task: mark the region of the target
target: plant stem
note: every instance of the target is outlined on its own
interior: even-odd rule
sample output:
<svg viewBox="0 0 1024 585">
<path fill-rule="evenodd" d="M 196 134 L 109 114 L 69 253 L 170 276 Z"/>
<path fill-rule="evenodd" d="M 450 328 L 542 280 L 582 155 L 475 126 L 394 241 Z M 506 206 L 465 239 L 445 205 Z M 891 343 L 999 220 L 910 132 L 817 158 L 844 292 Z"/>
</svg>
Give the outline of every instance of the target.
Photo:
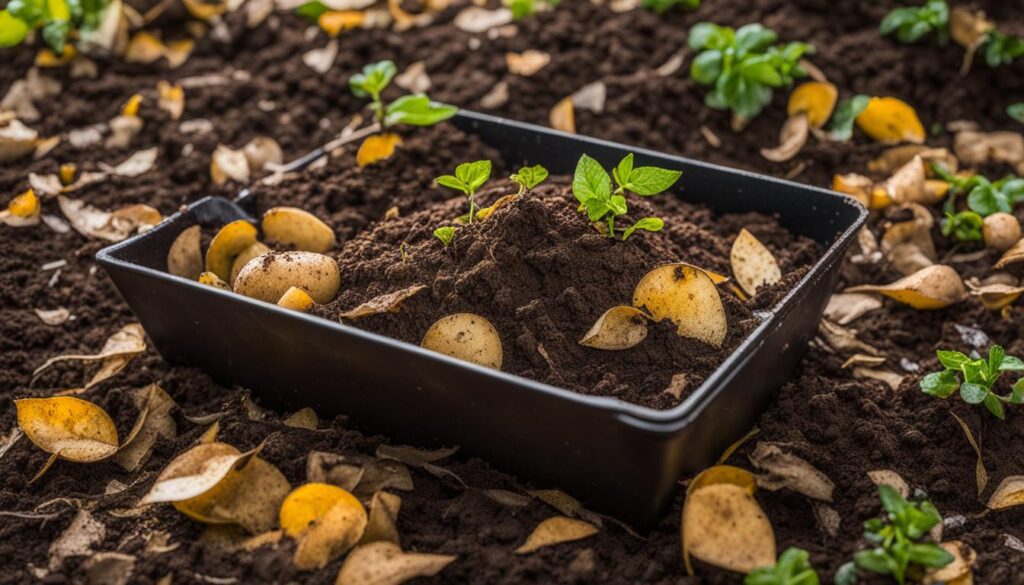
<svg viewBox="0 0 1024 585">
<path fill-rule="evenodd" d="M 471 224 L 473 222 L 475 211 L 474 192 L 469 192 L 468 197 L 470 206 L 469 219 L 467 223 Z"/>
<path fill-rule="evenodd" d="M 608 227 L 609 237 L 614 239 L 615 235 L 615 216 L 611 215 L 608 219 Z"/>
</svg>

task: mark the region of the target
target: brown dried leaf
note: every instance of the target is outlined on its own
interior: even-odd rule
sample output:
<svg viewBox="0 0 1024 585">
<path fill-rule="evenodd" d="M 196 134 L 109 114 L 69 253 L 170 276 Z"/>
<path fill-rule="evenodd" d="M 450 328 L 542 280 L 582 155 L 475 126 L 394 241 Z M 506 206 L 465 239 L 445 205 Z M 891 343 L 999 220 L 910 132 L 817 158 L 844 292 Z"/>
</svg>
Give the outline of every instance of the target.
<svg viewBox="0 0 1024 585">
<path fill-rule="evenodd" d="M 839 325 L 846 325 L 866 314 L 882 307 L 883 303 L 877 296 L 863 293 L 836 293 L 831 296 L 824 313 L 825 318 Z"/>
<path fill-rule="evenodd" d="M 984 464 L 980 447 L 973 434 L 967 424 L 961 418 L 951 411 L 950 413 L 961 427 L 969 443 L 975 451 L 977 456 L 976 469 L 976 480 L 978 495 L 980 497 L 986 487 L 988 480 L 987 472 Z"/>
<path fill-rule="evenodd" d="M 973 582 L 972 573 L 972 568 L 976 562 L 977 554 L 969 545 L 960 541 L 941 542 L 940 546 L 954 557 L 953 561 L 944 567 L 937 569 L 932 569 L 927 572 L 922 580 L 922 585 L 969 585 Z"/>
<path fill-rule="evenodd" d="M 903 498 L 908 498 L 910 494 L 910 488 L 906 481 L 896 471 L 884 469 L 882 470 L 875 470 L 867 472 L 867 475 L 876 486 L 883 485 L 889 485 L 898 491 Z"/>
<path fill-rule="evenodd" d="M 140 410 L 137 420 L 113 460 L 129 471 L 135 471 L 148 457 L 159 436 L 170 441 L 177 436 L 177 427 L 170 413 L 177 406 L 173 399 L 155 383 L 135 391 L 134 399 Z"/>
<path fill-rule="evenodd" d="M 774 284 L 781 280 L 781 272 L 774 255 L 751 233 L 743 227 L 733 243 L 730 255 L 730 264 L 737 283 L 748 294 L 753 296 L 761 286 Z"/>
<path fill-rule="evenodd" d="M 48 325 L 53 326 L 61 325 L 71 317 L 71 312 L 63 307 L 51 310 L 33 309 L 42 322 Z"/>
<path fill-rule="evenodd" d="M 1011 265 L 1024 261 L 1024 239 L 1021 239 L 1003 254 L 995 265 L 995 269 L 999 270 Z"/>
<path fill-rule="evenodd" d="M 335 581 L 335 585 L 398 585 L 413 578 L 434 576 L 457 558 L 456 556 L 437 555 L 421 553 L 405 553 L 395 544 L 388 542 L 376 542 L 356 547 L 347 557 Z"/>
<path fill-rule="evenodd" d="M 413 467 L 421 467 L 427 463 L 433 463 L 449 457 L 457 451 L 458 447 L 443 448 L 434 450 L 430 450 L 420 449 L 408 446 L 395 446 L 382 444 L 377 447 L 376 456 L 382 459 L 391 459 Z"/>
<path fill-rule="evenodd" d="M 954 140 L 954 151 L 961 162 L 968 167 L 978 167 L 990 162 L 1003 162 L 1011 164 L 1017 164 L 1024 160 L 1024 137 L 1020 133 L 1004 131 L 986 133 L 977 131 L 965 130 L 957 133 Z"/>
<path fill-rule="evenodd" d="M 887 368 L 854 367 L 851 374 L 856 378 L 863 378 L 877 380 L 885 383 L 894 391 L 898 390 L 906 376 L 898 374 Z"/>
<path fill-rule="evenodd" d="M 584 539 L 598 532 L 598 527 L 583 521 L 563 516 L 556 516 L 542 521 L 527 538 L 526 542 L 515 550 L 516 554 L 528 554 L 546 546 Z"/>
<path fill-rule="evenodd" d="M 772 491 L 787 488 L 817 500 L 831 502 L 835 484 L 823 473 L 801 458 L 783 451 L 779 443 L 759 442 L 750 456 L 751 464 L 767 473 L 757 477 L 758 486 Z"/>
<path fill-rule="evenodd" d="M 476 34 L 486 32 L 491 29 L 510 24 L 513 20 L 512 12 L 506 8 L 491 10 L 478 6 L 470 6 L 463 9 L 453 20 L 455 27 L 465 32 Z"/>
<path fill-rule="evenodd" d="M 140 204 L 130 205 L 111 212 L 103 211 L 81 200 L 73 199 L 60 195 L 58 199 L 59 207 L 73 228 L 82 235 L 114 242 L 122 241 L 142 229 L 158 224 L 163 218 L 159 211 L 147 205 Z"/>
<path fill-rule="evenodd" d="M 784 162 L 790 160 L 799 153 L 807 142 L 810 126 L 807 114 L 799 113 L 788 118 L 781 129 L 779 137 L 779 145 L 771 149 L 761 149 L 761 155 L 768 160 L 775 162 Z"/>
<path fill-rule="evenodd" d="M 319 424 L 319 420 L 315 412 L 312 408 L 306 407 L 294 413 L 283 420 L 283 424 L 290 427 L 311 430 L 317 430 Z"/>
<path fill-rule="evenodd" d="M 33 372 L 33 380 L 55 363 L 72 360 L 88 363 L 98 361 L 109 362 L 118 360 L 118 358 L 131 359 L 146 350 L 146 346 L 143 329 L 140 324 L 134 323 L 123 327 L 107 339 L 103 347 L 99 353 L 90 355 L 86 354 L 68 354 L 50 358 Z M 98 383 L 94 378 L 92 384 Z"/>
<path fill-rule="evenodd" d="M 823 319 L 819 325 L 818 332 L 830 348 L 842 354 L 864 353 L 870 355 L 879 355 L 882 353 L 872 346 L 858 339 L 854 330 L 840 326 L 832 322 L 827 319 Z"/>
<path fill-rule="evenodd" d="M 385 491 L 376 492 L 371 501 L 367 525 L 359 543 L 364 544 L 381 541 L 389 542 L 400 546 L 400 538 L 397 527 L 397 521 L 401 506 L 401 497 Z"/>
<path fill-rule="evenodd" d="M 414 285 L 405 288 L 378 296 L 352 309 L 341 314 L 341 318 L 352 320 L 368 316 L 378 315 L 384 313 L 394 313 L 398 312 L 405 301 L 428 287 L 421 285 Z"/>
</svg>

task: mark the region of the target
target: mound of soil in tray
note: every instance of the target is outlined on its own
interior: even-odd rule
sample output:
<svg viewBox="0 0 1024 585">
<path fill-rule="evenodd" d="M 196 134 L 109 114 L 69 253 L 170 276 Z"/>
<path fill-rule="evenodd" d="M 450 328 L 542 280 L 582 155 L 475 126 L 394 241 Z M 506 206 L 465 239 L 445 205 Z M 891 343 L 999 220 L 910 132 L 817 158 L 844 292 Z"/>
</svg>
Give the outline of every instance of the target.
<svg viewBox="0 0 1024 585">
<path fill-rule="evenodd" d="M 649 270 L 662 264 L 680 261 L 728 273 L 729 250 L 741 220 L 755 220 L 754 230 L 771 245 L 791 283 L 818 257 L 814 242 L 792 235 L 768 217 L 748 214 L 717 219 L 702 207 L 675 200 L 669 210 L 657 201 L 673 195 L 643 199 L 631 197 L 630 215 L 618 221 L 625 226 L 640 217 L 655 215 L 663 218 L 668 228 L 659 233 L 637 232 L 627 242 L 602 236 L 576 209 L 577 203 L 564 179 L 538 188 L 497 209 L 489 219 L 460 227 L 447 248 L 432 235 L 434 229 L 466 211 L 464 197 L 434 204 L 416 213 L 382 221 L 344 246 L 337 254 L 343 282 L 339 295 L 316 313 L 340 321 L 342 313 L 378 296 L 421 284 L 428 287 L 402 304 L 400 311 L 345 322 L 409 342 L 418 344 L 431 324 L 445 315 L 462 312 L 479 314 L 491 321 L 501 336 L 505 354 L 502 370 L 586 394 L 609 396 L 656 408 L 672 407 L 703 381 L 758 323 L 751 310 L 725 283 L 719 286 L 730 329 L 721 349 L 678 335 L 668 320 L 651 326 L 647 339 L 632 348 L 615 352 L 585 347 L 577 343 L 603 312 L 615 305 L 630 304 L 634 287 Z M 505 193 L 498 186 L 478 195 L 483 206 Z M 769 298 L 785 291 L 778 285 L 764 290 Z"/>
</svg>

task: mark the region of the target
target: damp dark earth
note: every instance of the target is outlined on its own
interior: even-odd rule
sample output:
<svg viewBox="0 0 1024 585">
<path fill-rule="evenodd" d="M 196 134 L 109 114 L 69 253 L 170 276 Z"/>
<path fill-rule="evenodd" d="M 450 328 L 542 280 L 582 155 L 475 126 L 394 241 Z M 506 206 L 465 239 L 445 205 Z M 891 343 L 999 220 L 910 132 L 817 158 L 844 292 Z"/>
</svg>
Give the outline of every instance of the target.
<svg viewBox="0 0 1024 585">
<path fill-rule="evenodd" d="M 12 0 L 0 14 L 0 583 L 745 583 L 749 585 L 833 583 L 1024 583 L 1024 325 L 1020 298 L 1024 291 L 1024 14 L 1013 2 L 760 0 L 310 0 L 97 0 Z M 276 411 L 247 388 L 219 383 L 200 370 L 166 362 L 95 259 L 97 251 L 150 229 L 205 196 L 236 197 L 245 190 L 255 222 L 207 223 L 182 233 L 167 251 L 167 272 L 209 286 L 407 342 L 463 361 L 590 396 L 666 412 L 686 401 L 826 253 L 826 247 L 789 230 L 772 213 L 720 213 L 677 196 L 711 187 L 644 160 L 643 148 L 823 188 L 870 212 L 840 265 L 838 280 L 800 363 L 755 422 L 711 467 L 681 477 L 660 520 L 642 528 L 601 513 L 579 494 L 517 474 L 476 455 L 472 444 L 404 444 L 344 412 Z M 451 121 L 459 108 L 619 143 L 639 155 L 603 162 L 587 157 L 554 173 L 541 159 L 522 165 Z M 444 426 L 450 415 L 439 409 L 419 414 Z M 324 156 L 292 164 L 320 148 Z"/>
</svg>

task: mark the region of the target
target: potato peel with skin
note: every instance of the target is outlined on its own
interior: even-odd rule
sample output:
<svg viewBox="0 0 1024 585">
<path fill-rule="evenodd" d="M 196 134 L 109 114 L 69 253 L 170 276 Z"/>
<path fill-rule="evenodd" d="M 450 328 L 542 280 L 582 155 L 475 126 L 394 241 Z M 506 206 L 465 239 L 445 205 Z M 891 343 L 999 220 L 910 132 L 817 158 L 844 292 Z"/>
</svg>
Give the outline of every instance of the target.
<svg viewBox="0 0 1024 585">
<path fill-rule="evenodd" d="M 1000 310 L 1014 303 L 1024 292 L 1024 287 L 1014 286 L 999 283 L 980 286 L 975 286 L 967 285 L 970 290 L 970 295 L 979 299 L 984 306 L 990 310 Z"/>
<path fill-rule="evenodd" d="M 211 272 L 218 276 L 221 280 L 226 281 L 230 279 L 232 266 L 235 258 L 255 242 L 257 237 L 257 230 L 252 224 L 244 220 L 236 220 L 224 226 L 214 237 L 207 250 L 205 262 L 206 271 Z"/>
<path fill-rule="evenodd" d="M 168 252 L 167 259 L 168 272 L 173 275 L 196 281 L 204 270 L 204 264 L 201 249 L 201 229 L 199 225 L 193 225 L 180 233 L 173 242 Z"/>
<path fill-rule="evenodd" d="M 112 419 L 102 408 L 90 402 L 75 397 L 63 396 L 50 398 L 31 398 L 15 400 L 18 424 L 28 439 L 39 448 L 59 458 L 77 462 L 93 462 L 108 458 L 117 452 L 119 444 L 116 428 Z"/>
<path fill-rule="evenodd" d="M 532 532 L 524 543 L 514 551 L 517 555 L 528 554 L 544 547 L 562 543 L 580 540 L 592 536 L 598 532 L 598 528 L 587 522 L 563 516 L 556 516 L 542 521 Z"/>
<path fill-rule="evenodd" d="M 284 308 L 301 312 L 308 312 L 315 304 L 315 302 L 306 291 L 298 287 L 292 286 L 285 292 L 277 302 L 277 305 Z"/>
<path fill-rule="evenodd" d="M 416 577 L 428 577 L 436 575 L 458 557 L 454 556 L 404 552 L 395 544 L 388 542 L 375 542 L 356 547 L 347 557 L 335 581 L 335 585 L 398 585 Z"/>
<path fill-rule="evenodd" d="M 917 309 L 928 310 L 942 309 L 960 301 L 968 294 L 958 273 L 951 267 L 939 263 L 922 269 L 915 273 L 887 285 L 861 285 L 848 288 L 843 292 L 852 293 L 857 292 L 878 293 Z"/>
<path fill-rule="evenodd" d="M 414 285 L 405 288 L 378 296 L 340 315 L 344 319 L 354 320 L 359 318 L 386 313 L 394 313 L 399 311 L 402 304 L 407 300 L 428 287 L 421 285 Z"/>
<path fill-rule="evenodd" d="M 728 326 L 724 308 L 717 288 L 709 275 L 701 270 L 685 264 L 667 264 L 655 268 L 646 274 L 637 285 L 633 294 L 633 306 L 647 312 L 655 322 L 668 319 L 677 325 L 677 335 L 696 339 L 715 347 L 721 347 L 727 335 Z"/>
<path fill-rule="evenodd" d="M 816 81 L 810 81 L 801 84 L 793 90 L 788 101 L 787 110 L 788 117 L 792 118 L 801 113 L 806 114 L 810 126 L 814 128 L 822 128 L 831 116 L 837 101 L 838 95 L 837 88 L 831 83 Z"/>
<path fill-rule="evenodd" d="M 579 340 L 579 344 L 597 349 L 612 350 L 622 350 L 630 348 L 642 342 L 648 334 L 647 322 L 649 318 L 643 311 L 631 306 L 620 305 L 610 308 L 602 314 L 588 332 Z"/>
<path fill-rule="evenodd" d="M 684 546 L 693 557 L 717 567 L 746 574 L 756 568 L 774 565 L 776 558 L 776 544 L 773 529 L 767 517 L 748 489 L 730 483 L 721 483 L 697 488 L 687 496 L 683 514 Z"/>
<path fill-rule="evenodd" d="M 730 262 L 737 284 L 748 294 L 752 296 L 756 295 L 757 289 L 764 285 L 773 285 L 782 279 L 781 271 L 775 258 L 769 250 L 752 234 L 744 228 L 740 232 L 733 243 L 730 254 Z"/>
<path fill-rule="evenodd" d="M 977 554 L 969 545 L 960 541 L 948 541 L 938 545 L 954 557 L 953 561 L 944 567 L 937 569 L 931 569 L 927 572 L 922 580 L 922 585 L 971 585 L 973 581 L 972 569 L 977 559 Z"/>
<path fill-rule="evenodd" d="M 365 167 L 387 159 L 394 155 L 395 149 L 403 143 L 402 139 L 399 135 L 392 133 L 384 133 L 371 136 L 365 139 L 361 144 L 357 152 L 357 164 L 361 167 Z"/>
<path fill-rule="evenodd" d="M 890 97 L 872 97 L 869 101 L 868 105 L 856 118 L 856 123 L 864 132 L 877 141 L 884 143 L 910 142 L 919 144 L 924 142 L 926 135 L 925 130 L 915 110 L 908 104 L 896 98 Z"/>
<path fill-rule="evenodd" d="M 277 303 L 290 288 L 295 287 L 302 289 L 318 304 L 326 304 L 332 300 L 340 287 L 340 271 L 337 263 L 333 258 L 313 252 L 276 252 L 255 258 L 245 265 L 239 273 L 234 285 L 234 292 L 270 303 Z"/>
<path fill-rule="evenodd" d="M 293 207 L 275 207 L 264 213 L 261 222 L 262 231 L 267 240 L 280 245 L 288 249 L 319 253 L 323 253 L 334 247 L 336 243 L 336 237 L 334 231 L 326 224 L 315 216 L 301 209 Z"/>
<path fill-rule="evenodd" d="M 765 159 L 775 162 L 785 162 L 795 157 L 806 144 L 810 128 L 808 115 L 802 112 L 790 116 L 784 124 L 780 132 L 778 146 L 771 149 L 763 148 L 760 152 Z"/>
<path fill-rule="evenodd" d="M 486 367 L 500 370 L 503 360 L 503 350 L 500 337 L 496 329 L 487 319 L 473 313 L 457 313 L 441 318 L 431 326 L 425 334 L 420 345 L 425 348 L 451 357 Z"/>
<path fill-rule="evenodd" d="M 334 506 L 339 505 L 347 506 L 365 512 L 363 505 L 349 492 L 339 487 L 324 483 L 307 483 L 295 489 L 284 499 L 279 512 L 279 524 L 286 535 L 295 538 L 303 532 L 312 524 L 323 518 Z"/>
</svg>

